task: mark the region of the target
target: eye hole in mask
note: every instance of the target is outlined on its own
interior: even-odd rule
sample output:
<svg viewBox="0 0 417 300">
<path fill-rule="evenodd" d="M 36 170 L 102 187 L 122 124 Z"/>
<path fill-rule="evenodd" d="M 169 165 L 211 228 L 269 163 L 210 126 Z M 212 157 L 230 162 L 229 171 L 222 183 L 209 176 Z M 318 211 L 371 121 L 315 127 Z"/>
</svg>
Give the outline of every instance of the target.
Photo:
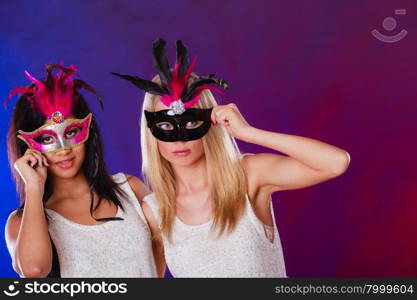
<svg viewBox="0 0 417 300">
<path fill-rule="evenodd" d="M 71 139 L 77 137 L 81 132 L 83 128 L 84 127 L 76 125 L 72 126 L 72 125 L 65 129 L 64 137 L 67 139 Z"/>
<path fill-rule="evenodd" d="M 43 130 L 45 131 L 41 131 L 38 136 L 34 138 L 35 141 L 41 144 L 46 145 L 52 144 L 56 142 L 57 138 L 55 132 L 54 132 L 51 130 Z"/>
<path fill-rule="evenodd" d="M 175 129 L 175 125 L 169 122 L 158 122 L 160 123 L 156 123 L 155 126 L 160 129 L 166 131 L 171 131 Z M 195 120 L 193 121 L 189 121 L 184 125 L 185 129 L 194 129 L 200 127 L 202 124 L 203 126 L 204 121 L 199 120 Z"/>
</svg>

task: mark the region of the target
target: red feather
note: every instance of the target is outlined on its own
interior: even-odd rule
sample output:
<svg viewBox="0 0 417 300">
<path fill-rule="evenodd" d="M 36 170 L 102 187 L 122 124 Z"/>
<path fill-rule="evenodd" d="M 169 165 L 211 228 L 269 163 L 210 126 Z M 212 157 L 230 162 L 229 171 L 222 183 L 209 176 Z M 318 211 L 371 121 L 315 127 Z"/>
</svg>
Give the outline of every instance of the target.
<svg viewBox="0 0 417 300">
<path fill-rule="evenodd" d="M 4 104 L 6 105 L 7 101 L 15 94 L 33 94 L 28 96 L 28 98 L 40 112 L 48 118 L 51 118 L 52 114 L 58 111 L 62 113 L 64 119 L 68 117 L 71 114 L 73 101 L 74 85 L 73 77 L 77 70 L 75 66 L 72 65 L 66 68 L 67 71 L 59 70 L 56 77 L 51 73 L 47 76 L 49 83 L 48 85 L 36 78 L 26 71 L 25 72 L 26 77 L 35 85 L 33 88 L 18 87 L 13 89 L 10 93 Z"/>
</svg>

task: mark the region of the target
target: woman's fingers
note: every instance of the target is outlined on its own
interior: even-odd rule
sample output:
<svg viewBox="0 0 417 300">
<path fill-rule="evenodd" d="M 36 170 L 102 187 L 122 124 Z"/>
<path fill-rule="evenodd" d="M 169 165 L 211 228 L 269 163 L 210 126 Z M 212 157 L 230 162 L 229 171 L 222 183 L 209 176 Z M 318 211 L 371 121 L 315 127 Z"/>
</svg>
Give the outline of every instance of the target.
<svg viewBox="0 0 417 300">
<path fill-rule="evenodd" d="M 40 166 L 38 158 L 32 153 L 30 152 L 26 154 L 25 154 L 23 158 L 26 163 L 33 168 L 36 166 Z"/>
<path fill-rule="evenodd" d="M 218 123 L 222 123 L 224 125 L 228 125 L 228 121 L 231 116 L 231 112 L 232 113 L 229 107 L 224 107 L 224 108 L 216 112 L 216 119 Z"/>
<path fill-rule="evenodd" d="M 40 152 L 36 150 L 32 149 L 28 149 L 25 153 L 25 155 L 28 154 L 30 154 L 34 156 L 37 160 L 40 167 L 44 167 L 49 166 L 49 164 L 45 156 Z"/>
<path fill-rule="evenodd" d="M 28 149 L 23 156 L 18 159 L 14 164 L 14 167 L 19 174 L 23 181 L 27 184 L 31 183 L 40 184 L 44 184 L 47 175 L 47 171 L 46 166 L 49 165 L 46 158 L 43 154 L 38 151 L 32 149 Z"/>
<path fill-rule="evenodd" d="M 42 156 L 42 157 L 44 161 L 44 165 L 49 167 L 49 164 L 46 157 L 43 155 Z"/>
<path fill-rule="evenodd" d="M 36 152 L 32 152 L 31 155 L 33 155 L 37 160 L 39 168 L 40 167 L 44 167 L 43 158 L 42 160 L 42 155 Z"/>
<path fill-rule="evenodd" d="M 217 124 L 216 123 L 216 118 L 215 113 L 217 106 L 215 108 L 214 106 L 211 114 L 211 120 L 213 125 Z"/>
<path fill-rule="evenodd" d="M 25 157 L 26 162 L 33 168 L 38 162 L 38 161 L 35 156 L 34 156 L 31 154 L 26 154 Z"/>
<path fill-rule="evenodd" d="M 221 105 L 217 105 L 219 106 L 215 106 L 212 111 L 211 117 L 213 125 L 217 124 L 220 120 L 220 116 L 221 112 L 228 108 L 226 107 L 228 106 Z"/>
</svg>

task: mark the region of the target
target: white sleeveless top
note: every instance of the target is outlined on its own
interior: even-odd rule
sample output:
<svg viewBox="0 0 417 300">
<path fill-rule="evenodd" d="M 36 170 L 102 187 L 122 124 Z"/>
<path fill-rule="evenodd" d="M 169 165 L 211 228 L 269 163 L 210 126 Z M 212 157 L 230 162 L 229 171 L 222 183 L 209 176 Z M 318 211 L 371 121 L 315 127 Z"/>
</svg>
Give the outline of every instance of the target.
<svg viewBox="0 0 417 300">
<path fill-rule="evenodd" d="M 269 241 L 265 234 L 263 224 L 256 216 L 246 194 L 246 203 L 244 212 L 235 229 L 230 234 L 226 233 L 217 239 L 217 231 L 211 231 L 212 220 L 200 225 L 186 225 L 177 216 L 174 223 L 171 242 L 163 235 L 165 257 L 169 270 L 174 277 L 287 277 L 282 248 L 278 231 L 276 225 L 271 202 L 271 208 L 273 219 L 274 236 L 273 243 Z M 159 225 L 161 224 L 158 207 L 154 194 L 149 194 L 143 199 L 150 207 Z"/>
<path fill-rule="evenodd" d="M 126 193 L 126 197 L 119 197 L 124 210 L 119 207 L 116 216 L 125 219 L 121 221 L 109 221 L 105 223 L 96 225 L 83 225 L 69 220 L 53 210 L 45 208 L 49 218 L 49 232 L 57 251 L 60 268 L 61 277 L 157 277 L 151 242 L 151 233 L 140 205 L 124 174 L 120 173 L 113 175 L 113 180 L 120 185 L 121 189 Z"/>
</svg>

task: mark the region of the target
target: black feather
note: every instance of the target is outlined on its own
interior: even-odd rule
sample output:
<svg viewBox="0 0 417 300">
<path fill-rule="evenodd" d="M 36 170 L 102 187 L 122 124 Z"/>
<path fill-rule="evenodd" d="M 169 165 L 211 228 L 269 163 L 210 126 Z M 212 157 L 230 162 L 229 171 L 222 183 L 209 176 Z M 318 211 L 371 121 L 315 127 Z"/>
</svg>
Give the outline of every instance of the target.
<svg viewBox="0 0 417 300">
<path fill-rule="evenodd" d="M 182 76 L 183 76 L 189 67 L 190 63 L 189 61 L 187 48 L 184 46 L 181 40 L 177 40 L 176 44 L 177 52 L 177 58 L 176 62 L 177 64 L 180 60 L 181 58 L 181 63 L 179 69 L 179 75 Z"/>
<path fill-rule="evenodd" d="M 226 81 L 224 79 L 218 78 L 214 78 L 214 74 L 211 74 L 207 76 L 202 76 L 192 83 L 189 88 L 188 91 L 185 91 L 185 94 L 181 96 L 182 101 L 185 102 L 189 101 L 194 98 L 196 91 L 197 88 L 207 84 L 215 84 L 222 88 L 223 89 L 228 89 L 228 85 Z"/>
<path fill-rule="evenodd" d="M 142 79 L 136 76 L 124 75 L 118 73 L 112 72 L 111 73 L 111 74 L 122 78 L 129 81 L 141 89 L 144 90 L 149 93 L 158 95 L 162 95 L 168 93 L 168 92 L 165 88 L 160 86 L 156 83 L 151 81 Z"/>
<path fill-rule="evenodd" d="M 98 94 L 96 90 L 84 81 L 79 79 L 75 79 L 74 82 L 74 89 L 76 90 L 80 90 L 78 89 L 82 88 L 96 95 L 96 97 L 99 103 L 102 110 L 104 110 L 104 108 L 102 98 L 100 94 Z"/>
<path fill-rule="evenodd" d="M 168 85 L 171 80 L 171 72 L 168 61 L 166 56 L 165 49 L 166 42 L 163 39 L 159 38 L 153 44 L 153 51 L 152 49 L 153 57 L 153 62 L 157 70 L 161 80 L 162 85 L 167 86 L 169 89 Z"/>
</svg>

